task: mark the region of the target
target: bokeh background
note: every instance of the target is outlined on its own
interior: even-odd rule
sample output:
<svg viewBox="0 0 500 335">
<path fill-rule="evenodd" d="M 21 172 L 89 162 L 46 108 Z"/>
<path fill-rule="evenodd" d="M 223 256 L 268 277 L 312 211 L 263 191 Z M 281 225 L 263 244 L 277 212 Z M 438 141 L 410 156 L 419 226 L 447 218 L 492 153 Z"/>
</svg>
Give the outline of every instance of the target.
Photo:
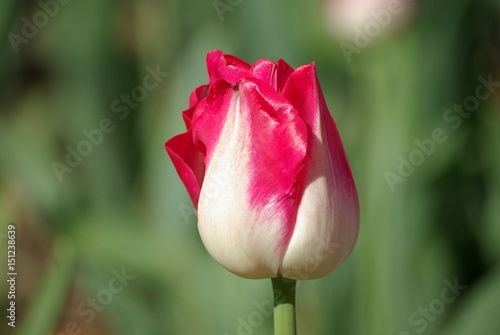
<svg viewBox="0 0 500 335">
<path fill-rule="evenodd" d="M 300 334 L 384 335 L 433 334 L 447 335 L 500 334 L 500 86 L 500 15 L 500 0 L 417 0 L 301 1 L 227 0 L 31 1 L 0 1 L 0 268 L 6 274 L 7 224 L 15 224 L 17 233 L 16 328 L 6 326 L 7 282 L 0 280 L 1 334 L 222 334 L 272 334 L 272 316 L 256 307 L 270 300 L 270 281 L 238 278 L 219 266 L 207 253 L 198 235 L 196 214 L 164 148 L 164 141 L 185 130 L 181 116 L 193 88 L 207 82 L 205 54 L 218 48 L 252 63 L 261 58 L 284 59 L 294 67 L 315 61 L 325 97 L 342 136 L 360 196 L 361 228 L 358 243 L 350 258 L 327 278 L 301 282 L 298 291 L 298 329 Z M 428 153 L 419 154 L 416 142 L 432 138 L 434 130 L 441 129 L 447 139 L 428 147 Z M 96 145 L 84 147 L 85 133 L 99 128 L 104 119 L 108 132 L 94 137 Z M 139 89 L 148 73 L 160 69 L 155 89 Z M 67 154 L 79 147 L 88 155 L 72 159 L 73 168 L 67 165 Z M 460 113 L 452 106 L 466 103 L 469 108 Z M 448 288 L 447 284 L 461 286 L 455 293 Z M 411 159 L 419 164 L 399 167 Z M 127 278 L 113 282 L 118 272 Z M 485 86 L 479 78 L 495 82 Z M 478 84 L 483 98 L 476 97 Z"/>
</svg>

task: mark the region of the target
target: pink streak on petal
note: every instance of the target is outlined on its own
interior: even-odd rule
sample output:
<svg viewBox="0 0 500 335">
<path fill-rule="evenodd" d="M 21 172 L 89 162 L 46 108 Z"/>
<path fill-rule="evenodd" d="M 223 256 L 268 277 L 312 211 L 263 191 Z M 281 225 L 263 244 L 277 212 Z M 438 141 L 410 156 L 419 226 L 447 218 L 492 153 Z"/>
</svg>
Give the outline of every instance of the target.
<svg viewBox="0 0 500 335">
<path fill-rule="evenodd" d="M 240 95 L 240 110 L 242 117 L 250 132 L 248 136 L 251 155 L 251 163 L 248 167 L 249 178 L 252 182 L 248 191 L 250 206 L 259 211 L 268 206 L 272 208 L 282 225 L 282 237 L 277 246 L 282 253 L 286 248 L 293 232 L 299 199 L 301 182 L 300 178 L 306 153 L 307 139 L 307 131 L 306 126 L 296 110 L 280 95 L 270 86 L 259 79 L 251 78 L 245 78 L 238 83 Z"/>
</svg>

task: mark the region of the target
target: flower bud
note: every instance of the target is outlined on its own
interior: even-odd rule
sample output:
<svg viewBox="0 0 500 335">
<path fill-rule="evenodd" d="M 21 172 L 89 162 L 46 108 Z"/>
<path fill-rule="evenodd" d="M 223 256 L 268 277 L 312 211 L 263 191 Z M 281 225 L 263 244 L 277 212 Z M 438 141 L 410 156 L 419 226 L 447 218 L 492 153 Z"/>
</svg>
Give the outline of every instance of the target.
<svg viewBox="0 0 500 335">
<path fill-rule="evenodd" d="M 327 108 L 316 74 L 314 62 L 294 69 L 282 60 L 274 63 L 266 59 L 259 60 L 252 66 L 237 58 L 214 50 L 207 55 L 209 83 L 194 90 L 190 98 L 189 108 L 182 113 L 188 130 L 166 142 L 166 148 L 180 177 L 184 183 L 198 213 L 198 227 L 204 245 L 215 260 L 231 272 L 246 278 L 273 278 L 279 275 L 293 279 L 311 279 L 326 276 L 342 263 L 353 250 L 359 231 L 359 207 L 357 193 L 348 161 L 334 121 Z"/>
</svg>

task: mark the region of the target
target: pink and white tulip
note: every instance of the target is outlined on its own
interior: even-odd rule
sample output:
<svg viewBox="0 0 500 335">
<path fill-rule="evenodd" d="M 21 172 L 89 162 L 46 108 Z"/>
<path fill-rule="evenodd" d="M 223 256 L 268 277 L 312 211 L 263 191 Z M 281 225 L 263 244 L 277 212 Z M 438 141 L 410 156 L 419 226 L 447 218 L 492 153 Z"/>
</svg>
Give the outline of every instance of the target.
<svg viewBox="0 0 500 335">
<path fill-rule="evenodd" d="M 188 131 L 170 139 L 165 145 L 179 175 L 185 185 L 198 214 L 198 225 L 201 237 L 207 249 L 214 259 L 229 271 L 246 278 L 273 278 L 279 275 L 293 279 L 312 279 L 328 275 L 348 257 L 356 243 L 359 227 L 359 207 L 357 193 L 348 161 L 335 124 L 327 108 L 316 74 L 314 63 L 293 69 L 283 59 L 274 63 L 266 59 L 259 60 L 253 66 L 235 57 L 216 50 L 208 53 L 207 60 L 209 83 L 196 88 L 191 95 L 188 109 L 182 113 Z"/>
</svg>

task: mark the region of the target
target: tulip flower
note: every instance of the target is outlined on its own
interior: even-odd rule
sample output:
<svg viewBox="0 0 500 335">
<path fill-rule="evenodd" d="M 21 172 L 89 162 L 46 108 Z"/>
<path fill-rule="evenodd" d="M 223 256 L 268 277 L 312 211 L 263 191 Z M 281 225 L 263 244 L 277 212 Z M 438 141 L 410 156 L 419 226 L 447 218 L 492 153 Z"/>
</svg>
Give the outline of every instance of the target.
<svg viewBox="0 0 500 335">
<path fill-rule="evenodd" d="M 187 131 L 170 139 L 165 145 L 169 155 L 190 196 L 198 215 L 198 227 L 203 242 L 211 256 L 226 269 L 240 276 L 251 279 L 284 277 L 292 279 L 311 279 L 326 276 L 341 264 L 353 250 L 359 231 L 359 207 L 357 193 L 348 160 L 335 124 L 329 112 L 317 76 L 314 62 L 294 69 L 282 59 L 274 63 L 264 58 L 251 65 L 233 56 L 214 50 L 207 54 L 209 83 L 194 89 L 189 100 L 189 108 L 182 113 Z"/>
<path fill-rule="evenodd" d="M 415 1 L 395 0 L 324 0 L 323 5 L 322 12 L 328 29 L 334 36 L 352 41 L 363 40 L 363 44 L 355 46 L 362 49 L 364 43 L 369 44 L 372 39 L 398 29 L 409 21 L 414 11 Z"/>
</svg>

